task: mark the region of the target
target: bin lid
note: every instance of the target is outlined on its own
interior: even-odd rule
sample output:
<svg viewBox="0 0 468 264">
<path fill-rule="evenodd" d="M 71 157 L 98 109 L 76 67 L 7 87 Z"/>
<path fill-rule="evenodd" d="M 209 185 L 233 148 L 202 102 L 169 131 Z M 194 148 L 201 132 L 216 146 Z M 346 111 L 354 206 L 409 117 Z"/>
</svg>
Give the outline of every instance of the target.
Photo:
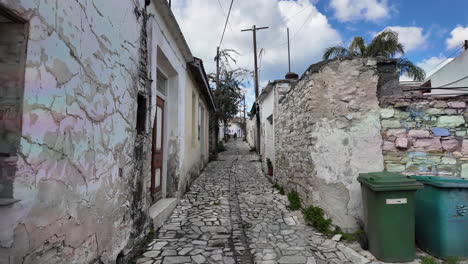
<svg viewBox="0 0 468 264">
<path fill-rule="evenodd" d="M 412 176 L 412 178 L 416 179 L 416 180 L 425 184 L 434 186 L 442 188 L 468 188 L 468 181 L 467 179 L 452 177 L 427 176 Z"/>
<path fill-rule="evenodd" d="M 414 178 L 397 173 L 384 171 L 384 172 L 361 173 L 358 178 L 358 181 L 367 186 L 374 191 L 388 191 L 411 190 L 415 190 L 423 188 L 423 184 L 417 182 Z"/>
</svg>

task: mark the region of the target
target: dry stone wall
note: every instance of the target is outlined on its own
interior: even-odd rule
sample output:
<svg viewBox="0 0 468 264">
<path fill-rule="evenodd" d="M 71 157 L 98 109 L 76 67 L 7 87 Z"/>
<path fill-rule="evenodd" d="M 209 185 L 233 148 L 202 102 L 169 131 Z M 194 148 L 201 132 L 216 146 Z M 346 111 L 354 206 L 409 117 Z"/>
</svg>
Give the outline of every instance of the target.
<svg viewBox="0 0 468 264">
<path fill-rule="evenodd" d="M 394 62 L 371 59 L 342 59 L 344 60 L 325 61 L 311 66 L 292 89 L 280 100 L 277 119 L 275 123 L 275 149 L 276 155 L 275 174 L 280 184 L 290 191 L 297 190 L 305 206 L 313 205 L 322 207 L 334 223 L 346 230 L 356 229 L 362 212 L 360 186 L 356 179 L 361 172 L 383 171 L 382 144 L 379 101 L 377 95 L 378 90 L 383 88 L 387 90 L 398 85 L 398 76 Z"/>
<path fill-rule="evenodd" d="M 382 146 L 386 170 L 408 174 L 445 176 L 468 177 L 468 112 L 466 98 L 456 98 L 450 97 L 434 99 L 427 97 L 421 97 L 410 100 L 385 100 L 385 105 L 381 112 L 382 136 L 384 141 Z"/>
</svg>

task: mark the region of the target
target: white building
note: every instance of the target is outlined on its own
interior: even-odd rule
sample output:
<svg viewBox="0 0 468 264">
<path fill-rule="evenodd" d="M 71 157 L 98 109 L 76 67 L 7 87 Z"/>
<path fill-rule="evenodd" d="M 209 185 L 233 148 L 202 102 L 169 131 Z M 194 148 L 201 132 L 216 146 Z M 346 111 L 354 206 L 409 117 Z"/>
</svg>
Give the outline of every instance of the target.
<svg viewBox="0 0 468 264">
<path fill-rule="evenodd" d="M 275 120 L 278 114 L 278 104 L 280 99 L 290 88 L 296 81 L 295 79 L 286 80 L 277 80 L 269 83 L 261 92 L 257 100 L 259 104 L 260 114 L 255 116 L 254 121 L 259 115 L 260 119 L 260 149 L 259 153 L 262 160 L 262 165 L 266 170 L 267 166 L 267 161 L 269 158 L 274 166 L 275 162 Z M 252 130 L 254 133 L 256 130 Z"/>
<path fill-rule="evenodd" d="M 422 86 L 426 87 L 437 88 L 453 88 L 451 89 L 437 89 L 431 90 L 431 94 L 436 94 L 440 95 L 445 94 L 451 94 L 468 93 L 468 89 L 455 89 L 458 87 L 468 87 L 468 49 L 465 49 L 465 51 L 431 75 L 427 77 Z"/>
<path fill-rule="evenodd" d="M 219 141 L 223 139 L 225 135 L 229 135 L 231 138 L 236 134 L 238 138 L 243 138 L 244 136 L 244 131 L 243 127 L 245 122 L 243 118 L 239 117 L 237 117 L 230 119 L 226 124 L 222 121 L 219 122 L 219 137 L 218 135 Z"/>
</svg>

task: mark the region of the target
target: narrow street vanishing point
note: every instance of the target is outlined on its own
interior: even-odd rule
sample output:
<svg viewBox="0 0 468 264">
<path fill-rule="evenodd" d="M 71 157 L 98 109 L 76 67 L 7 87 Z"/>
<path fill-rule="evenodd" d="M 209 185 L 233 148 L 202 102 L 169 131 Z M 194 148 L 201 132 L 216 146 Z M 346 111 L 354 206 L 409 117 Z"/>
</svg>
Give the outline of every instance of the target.
<svg viewBox="0 0 468 264">
<path fill-rule="evenodd" d="M 319 263 L 369 263 L 375 260 L 371 254 L 361 250 L 358 244 L 347 245 L 328 239 L 305 224 L 299 212 L 292 212 L 287 209 L 288 202 L 286 196 L 279 194 L 261 171 L 257 153 L 249 152 L 247 144 L 238 139 L 227 142 L 227 151 L 220 153 L 218 160 L 210 163 L 204 172 L 194 182 L 171 216 L 157 232 L 156 238 L 151 241 L 142 256 L 137 259 L 137 263 L 233 263 L 305 263 L 310 264 Z"/>
</svg>

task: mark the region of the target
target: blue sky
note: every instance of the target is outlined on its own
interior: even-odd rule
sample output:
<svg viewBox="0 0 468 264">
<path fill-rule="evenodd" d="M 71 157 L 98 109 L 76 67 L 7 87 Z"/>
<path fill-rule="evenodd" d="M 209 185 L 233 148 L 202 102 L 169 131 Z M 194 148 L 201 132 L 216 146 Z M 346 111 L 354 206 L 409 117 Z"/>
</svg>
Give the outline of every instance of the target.
<svg viewBox="0 0 468 264">
<path fill-rule="evenodd" d="M 269 26 L 269 29 L 260 31 L 257 36 L 258 42 L 260 66 L 260 87 L 265 86 L 269 80 L 282 79 L 287 70 L 286 28 L 290 27 L 291 43 L 292 70 L 301 75 L 309 65 L 320 61 L 325 48 L 334 45 L 348 45 L 353 36 L 361 36 L 370 41 L 374 35 L 389 27 L 400 33 L 400 40 L 405 46 L 407 52 L 405 56 L 430 73 L 436 66 L 440 67 L 460 52 L 463 39 L 468 39 L 468 0 L 437 1 L 433 0 L 254 0 L 235 0 L 233 6 L 228 26 L 221 47 L 225 49 L 234 49 L 241 53 L 237 56 L 238 66 L 253 70 L 252 34 L 240 31 L 255 24 L 259 26 Z M 213 59 L 222 34 L 225 19 L 231 0 L 172 0 L 173 10 L 193 54 L 203 59 L 207 72 L 215 71 Z M 254 99 L 254 92 L 250 82 L 248 86 L 247 102 L 249 109 Z"/>
</svg>

